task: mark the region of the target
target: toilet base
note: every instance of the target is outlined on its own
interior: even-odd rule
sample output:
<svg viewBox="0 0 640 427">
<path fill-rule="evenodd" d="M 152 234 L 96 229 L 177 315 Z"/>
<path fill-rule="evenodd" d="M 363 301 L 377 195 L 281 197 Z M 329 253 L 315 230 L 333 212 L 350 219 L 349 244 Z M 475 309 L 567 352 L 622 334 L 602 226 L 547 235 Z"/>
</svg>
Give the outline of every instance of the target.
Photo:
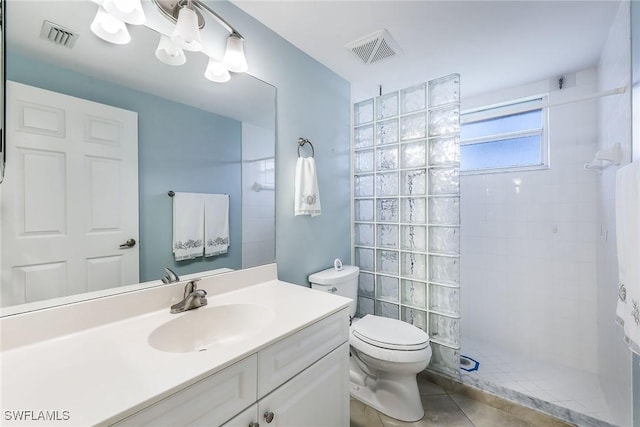
<svg viewBox="0 0 640 427">
<path fill-rule="evenodd" d="M 414 422 L 423 418 L 424 412 L 417 384 L 416 374 L 406 375 L 401 375 L 378 371 L 375 378 L 364 372 L 352 356 L 350 360 L 350 393 L 352 397 L 388 416 L 406 422 Z"/>
</svg>

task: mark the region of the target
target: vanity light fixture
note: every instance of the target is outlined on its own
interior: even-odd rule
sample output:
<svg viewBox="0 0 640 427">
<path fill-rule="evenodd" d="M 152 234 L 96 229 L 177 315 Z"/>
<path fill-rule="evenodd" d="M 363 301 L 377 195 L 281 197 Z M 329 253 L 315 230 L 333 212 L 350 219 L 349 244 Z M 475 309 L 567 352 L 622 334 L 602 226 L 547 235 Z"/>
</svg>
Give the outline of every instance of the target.
<svg viewBox="0 0 640 427">
<path fill-rule="evenodd" d="M 210 57 L 208 63 L 204 76 L 210 81 L 222 83 L 223 82 L 229 81 L 231 77 L 229 71 L 224 64 L 219 61 L 215 59 Z"/>
<path fill-rule="evenodd" d="M 162 62 L 168 65 L 183 65 L 186 61 L 186 57 L 182 49 L 178 46 L 174 44 L 168 36 L 161 35 L 160 41 L 155 53 L 155 56 Z"/>
<path fill-rule="evenodd" d="M 171 37 L 171 41 L 176 45 L 183 49 L 190 51 L 198 51 L 202 50 L 202 45 L 200 36 L 198 16 L 192 6 L 192 0 L 187 0 L 186 4 L 182 5 L 179 10 L 178 16 L 174 30 Z"/>
<path fill-rule="evenodd" d="M 95 17 L 90 27 L 93 33 L 105 41 L 116 44 L 126 44 L 130 42 L 131 37 L 124 22 L 123 22 L 107 12 L 102 6 L 99 6 Z"/>
<path fill-rule="evenodd" d="M 196 52 L 203 50 L 200 32 L 210 20 L 206 21 L 204 15 L 211 17 L 229 33 L 226 42 L 226 48 L 222 59 L 210 58 L 204 75 L 208 79 L 215 82 L 226 82 L 232 77 L 228 72 L 243 73 L 249 70 L 244 51 L 244 37 L 224 19 L 214 11 L 202 0 L 150 0 L 158 9 L 165 18 L 175 24 L 171 34 L 160 34 L 160 40 L 154 55 L 162 62 L 169 65 L 182 65 L 187 61 L 183 49 Z M 99 4 L 98 11 L 91 28 L 96 35 L 106 41 L 117 44 L 126 44 L 131 40 L 126 24 L 140 25 L 146 22 L 141 0 L 92 0 Z"/>
<path fill-rule="evenodd" d="M 104 0 L 102 5 L 106 12 L 123 22 L 135 25 L 142 25 L 147 21 L 142 7 L 141 0 Z"/>
</svg>

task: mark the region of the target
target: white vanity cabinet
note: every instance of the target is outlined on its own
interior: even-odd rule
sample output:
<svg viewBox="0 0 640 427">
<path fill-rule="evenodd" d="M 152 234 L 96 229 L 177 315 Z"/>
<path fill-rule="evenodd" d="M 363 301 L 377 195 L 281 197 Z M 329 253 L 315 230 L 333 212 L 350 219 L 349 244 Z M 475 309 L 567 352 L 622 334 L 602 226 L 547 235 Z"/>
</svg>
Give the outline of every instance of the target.
<svg viewBox="0 0 640 427">
<path fill-rule="evenodd" d="M 349 347 L 347 342 L 339 347 L 274 391 L 224 425 L 224 427 L 256 427 L 260 426 L 287 427 L 333 427 L 348 426 L 349 420 L 348 362 L 349 358 Z"/>
<path fill-rule="evenodd" d="M 348 309 L 344 309 L 285 337 L 226 368 L 116 423 L 115 426 L 209 426 L 242 427 L 274 426 L 283 427 L 346 427 L 349 423 L 349 394 L 348 383 L 349 361 L 348 328 Z"/>
</svg>

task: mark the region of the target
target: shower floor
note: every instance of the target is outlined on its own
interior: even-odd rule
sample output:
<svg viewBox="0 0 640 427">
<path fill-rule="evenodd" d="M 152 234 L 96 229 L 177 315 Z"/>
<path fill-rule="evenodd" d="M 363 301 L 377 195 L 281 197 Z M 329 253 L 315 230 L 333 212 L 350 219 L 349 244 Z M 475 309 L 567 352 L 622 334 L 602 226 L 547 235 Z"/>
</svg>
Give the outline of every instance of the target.
<svg viewBox="0 0 640 427">
<path fill-rule="evenodd" d="M 470 372 L 461 369 L 463 383 L 472 384 L 491 384 L 518 392 L 535 398 L 609 423 L 613 423 L 611 415 L 599 382 L 598 376 L 595 374 L 552 363 L 536 361 L 525 356 L 510 353 L 468 338 L 463 338 L 462 343 L 461 355 L 469 357 L 479 362 L 479 370 Z"/>
</svg>

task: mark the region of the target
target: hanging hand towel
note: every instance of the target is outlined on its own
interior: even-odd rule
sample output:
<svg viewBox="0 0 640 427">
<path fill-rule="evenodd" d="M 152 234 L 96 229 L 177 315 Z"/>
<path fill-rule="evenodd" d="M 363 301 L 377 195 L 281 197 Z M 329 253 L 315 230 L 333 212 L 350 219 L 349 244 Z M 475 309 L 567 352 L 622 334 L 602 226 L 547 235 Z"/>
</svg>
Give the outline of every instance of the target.
<svg viewBox="0 0 640 427">
<path fill-rule="evenodd" d="M 618 300 L 616 313 L 618 323 L 624 327 L 625 339 L 631 350 L 640 355 L 640 201 L 640 159 L 619 169 L 616 176 L 615 202 L 616 216 L 616 235 L 619 277 Z"/>
<path fill-rule="evenodd" d="M 299 157 L 297 160 L 295 176 L 295 215 L 309 215 L 313 217 L 321 214 L 321 209 L 318 185 L 314 158 L 310 157 Z"/>
<path fill-rule="evenodd" d="M 229 241 L 229 196 L 225 194 L 207 194 L 205 197 L 205 228 L 204 232 L 205 240 L 205 256 L 208 257 L 227 253 L 230 242 Z"/>
<path fill-rule="evenodd" d="M 191 193 L 175 193 L 173 200 L 173 251 L 176 261 L 192 259 L 203 256 L 204 250 L 204 244 L 203 240 L 204 232 L 204 200 L 201 194 Z"/>
</svg>

